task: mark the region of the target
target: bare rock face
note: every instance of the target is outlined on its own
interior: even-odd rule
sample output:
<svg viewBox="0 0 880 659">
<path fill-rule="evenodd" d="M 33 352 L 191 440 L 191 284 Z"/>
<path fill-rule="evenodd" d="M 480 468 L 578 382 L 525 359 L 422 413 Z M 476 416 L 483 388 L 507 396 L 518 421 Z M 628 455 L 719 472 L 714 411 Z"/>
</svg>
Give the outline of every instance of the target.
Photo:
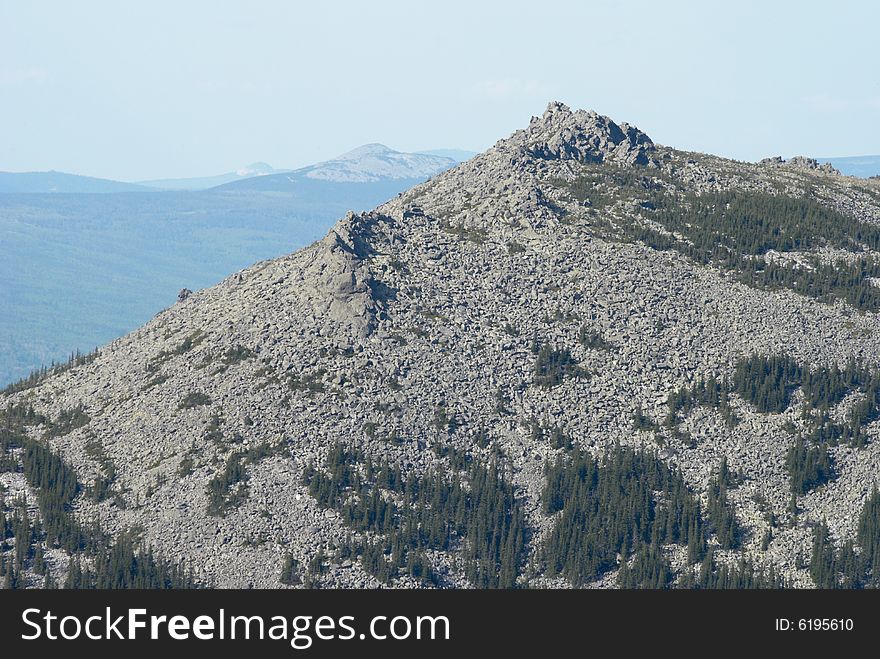
<svg viewBox="0 0 880 659">
<path fill-rule="evenodd" d="M 324 239 L 320 241 L 311 261 L 304 269 L 301 276 L 304 291 L 310 293 L 318 314 L 326 310 L 327 320 L 336 326 L 324 328 L 324 332 L 336 335 L 346 344 L 365 339 L 373 329 L 376 311 L 370 284 L 372 277 L 369 266 L 365 259 L 368 255 L 368 248 L 359 232 L 369 221 L 367 217 L 351 213 L 335 225 Z"/>
<path fill-rule="evenodd" d="M 531 156 L 546 159 L 569 159 L 585 162 L 600 163 L 610 159 L 625 164 L 647 165 L 655 162 L 652 157 L 654 146 L 650 138 L 636 128 L 625 123 L 618 125 L 609 118 L 592 111 L 571 111 L 569 107 L 559 102 L 551 102 L 542 117 L 534 117 L 528 128 L 514 135 L 509 141 L 511 145 L 519 145 Z"/>
<path fill-rule="evenodd" d="M 794 156 L 787 160 L 779 156 L 761 159 L 758 164 L 762 166 L 773 167 L 787 167 L 791 168 L 809 170 L 836 175 L 840 175 L 840 172 L 829 163 L 819 163 L 816 159 L 803 156 Z"/>
</svg>

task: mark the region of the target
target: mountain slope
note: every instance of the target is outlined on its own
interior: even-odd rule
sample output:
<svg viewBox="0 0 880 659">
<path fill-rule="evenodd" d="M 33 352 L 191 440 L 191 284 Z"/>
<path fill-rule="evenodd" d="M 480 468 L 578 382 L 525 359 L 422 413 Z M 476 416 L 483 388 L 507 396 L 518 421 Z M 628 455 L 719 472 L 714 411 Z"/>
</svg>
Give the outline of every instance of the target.
<svg viewBox="0 0 880 659">
<path fill-rule="evenodd" d="M 367 213 L 346 215 L 323 239 L 289 256 L 256 264 L 184 299 L 91 359 L 0 398 L 0 406 L 20 405 L 6 416 L 33 439 L 45 435 L 85 485 L 73 501 L 77 520 L 100 519 L 107 532 L 138 528 L 160 556 L 194 565 L 199 579 L 217 585 L 440 586 L 660 586 L 672 583 L 814 585 L 829 545 L 813 557 L 814 528 L 824 519 L 839 551 L 847 540 L 865 543 L 859 520 L 880 464 L 877 434 L 880 339 L 877 293 L 880 193 L 878 185 L 807 167 L 745 164 L 659 146 L 637 128 L 552 103 L 544 115 L 485 152 Z M 27 489 L 25 475 L 0 475 L 12 492 Z M 63 579 L 66 556 L 51 549 L 50 565 Z"/>
<path fill-rule="evenodd" d="M 0 194 L 5 193 L 99 193 L 142 192 L 149 189 L 141 185 L 53 171 L 48 172 L 25 172 L 21 173 L 5 172 L 0 172 Z"/>
</svg>

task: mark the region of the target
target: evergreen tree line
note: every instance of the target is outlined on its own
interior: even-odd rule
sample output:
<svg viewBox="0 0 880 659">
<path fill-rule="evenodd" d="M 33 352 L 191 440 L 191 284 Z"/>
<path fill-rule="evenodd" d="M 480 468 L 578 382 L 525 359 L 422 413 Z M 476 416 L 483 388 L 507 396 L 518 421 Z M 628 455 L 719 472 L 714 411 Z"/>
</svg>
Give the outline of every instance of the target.
<svg viewBox="0 0 880 659">
<path fill-rule="evenodd" d="M 880 390 L 880 369 L 866 367 L 861 361 L 850 358 L 846 366 L 841 368 L 837 365 L 830 367 L 821 366 L 810 368 L 801 365 L 788 355 L 761 356 L 756 354 L 739 360 L 735 366 L 733 381 L 733 390 L 756 407 L 761 413 L 782 413 L 790 406 L 791 394 L 800 387 L 804 395 L 805 411 L 826 413 L 851 393 L 859 391 L 865 394 L 862 406 L 856 405 L 852 415 L 853 432 L 849 436 L 857 435 L 857 428 L 876 419 L 880 414 L 878 394 Z"/>
<path fill-rule="evenodd" d="M 689 412 L 700 404 L 717 408 L 731 426 L 737 422 L 730 405 L 730 394 L 735 393 L 753 405 L 758 412 L 779 414 L 790 407 L 792 394 L 800 388 L 804 395 L 803 417 L 808 423 L 806 432 L 796 438 L 786 457 L 786 467 L 790 475 L 792 493 L 799 496 L 835 478 L 834 464 L 828 449 L 842 443 L 858 448 L 864 447 L 868 440 L 866 426 L 880 417 L 880 369 L 867 367 L 859 360 L 851 358 L 845 366 L 805 367 L 786 354 L 767 356 L 755 354 L 737 361 L 732 379 L 703 378 L 690 388 L 682 388 L 671 393 L 667 402 L 669 411 L 665 424 L 674 428 L 681 414 Z M 830 410 L 852 392 L 862 394 L 851 408 L 845 421 L 837 423 L 831 419 Z"/>
<path fill-rule="evenodd" d="M 687 546 L 690 561 L 700 560 L 705 554 L 709 530 L 704 522 L 699 501 L 687 487 L 680 475 L 646 452 L 617 446 L 607 451 L 600 461 L 581 451 L 560 459 L 546 469 L 542 501 L 545 514 L 559 514 L 541 550 L 542 566 L 549 575 L 560 574 L 577 587 L 596 579 L 634 554 L 637 558 L 638 572 L 651 583 L 665 571 L 652 558 L 662 557 L 662 544 L 681 544 Z M 632 587 L 637 574 L 626 573 L 627 587 Z"/>
<path fill-rule="evenodd" d="M 155 556 L 152 550 L 142 543 L 136 544 L 129 534 L 123 533 L 114 541 L 99 529 L 93 528 L 78 535 L 83 541 L 82 547 L 69 551 L 70 561 L 67 567 L 67 577 L 63 583 L 64 588 L 84 589 L 89 588 L 109 589 L 126 588 L 192 588 L 200 586 L 192 572 Z M 46 561 L 43 548 L 44 544 L 57 547 L 38 519 L 30 520 L 24 500 L 20 499 L 13 507 L 11 514 L 7 514 L 5 504 L 0 496 L 0 578 L 5 589 L 26 588 L 25 570 L 43 576 L 42 588 L 55 588 L 56 584 Z M 10 540 L 15 540 L 10 552 Z"/>
<path fill-rule="evenodd" d="M 0 570 L 6 586 L 12 588 L 25 586 L 24 571 L 44 575 L 43 587 L 55 587 L 43 553 L 43 546 L 64 550 L 71 558 L 65 587 L 82 588 L 92 587 L 101 588 L 193 587 L 197 585 L 191 574 L 179 566 L 155 557 L 151 549 L 123 534 L 115 540 L 97 526 L 83 526 L 77 520 L 72 510 L 72 503 L 83 488 L 77 480 L 75 471 L 48 445 L 48 439 L 39 440 L 31 438 L 25 433 L 25 424 L 43 423 L 30 409 L 21 406 L 0 412 L 0 452 L 6 459 L 18 463 L 16 469 L 23 472 L 29 484 L 36 492 L 40 518 L 31 522 L 23 501 L 8 515 L 5 502 L 0 497 Z M 9 553 L 7 541 L 14 538 L 14 551 Z"/>
<path fill-rule="evenodd" d="M 835 476 L 831 458 L 828 452 L 827 445 L 823 443 L 815 444 L 797 437 L 786 455 L 786 467 L 790 477 L 790 488 L 792 493 L 798 497 L 832 480 Z"/>
<path fill-rule="evenodd" d="M 351 451 L 337 443 L 329 452 L 323 469 L 308 466 L 302 477 L 320 507 L 337 509 L 353 532 L 369 535 L 370 540 L 359 542 L 352 540 L 345 552 L 360 558 L 365 569 L 385 581 L 393 579 L 403 571 L 426 582 L 439 583 L 440 577 L 434 574 L 426 554 L 428 550 L 460 553 L 467 578 L 472 585 L 482 588 L 510 588 L 515 586 L 521 567 L 526 531 L 523 514 L 509 479 L 496 460 L 487 465 L 463 459 L 453 451 L 453 469 L 438 468 L 418 477 L 413 472 L 404 477 L 399 467 L 384 461 L 378 464 L 359 450 Z"/>
<path fill-rule="evenodd" d="M 783 577 L 778 574 L 772 564 L 767 568 L 757 565 L 752 561 L 742 557 L 734 563 L 718 564 L 713 547 L 707 551 L 696 573 L 692 564 L 686 567 L 677 581 L 673 581 L 674 572 L 669 561 L 660 548 L 652 545 L 643 545 L 636 553 L 631 561 L 624 559 L 617 577 L 617 587 L 632 589 L 664 589 L 668 588 L 703 589 L 780 589 L 788 587 Z"/>
<path fill-rule="evenodd" d="M 641 242 L 656 250 L 675 250 L 700 264 L 713 264 L 736 273 L 741 281 L 755 288 L 774 290 L 784 288 L 824 301 L 843 300 L 857 308 L 872 311 L 880 310 L 880 290 L 870 282 L 872 278 L 880 276 L 880 259 L 862 252 L 865 248 L 876 252 L 880 243 L 880 229 L 874 225 L 862 222 L 830 208 L 807 195 L 795 197 L 753 191 L 671 194 L 655 179 L 664 177 L 656 171 L 649 176 L 634 170 L 626 175 L 602 166 L 592 166 L 589 174 L 565 184 L 576 199 L 597 210 L 609 205 L 616 199 L 636 198 L 653 225 L 638 220 L 618 221 L 614 227 L 595 218 L 591 224 L 594 231 L 604 230 L 610 237 Z M 770 251 L 803 253 L 824 246 L 845 250 L 860 255 L 832 263 L 823 262 L 816 256 L 809 258 L 808 268 L 769 261 L 762 257 Z"/>
<path fill-rule="evenodd" d="M 739 549 L 741 532 L 737 524 L 733 506 L 728 502 L 727 493 L 729 488 L 737 484 L 736 480 L 729 470 L 726 457 L 724 457 L 717 473 L 709 483 L 708 496 L 707 515 L 712 529 L 715 533 L 720 549 Z"/>
<path fill-rule="evenodd" d="M 736 563 L 719 565 L 716 558 L 714 549 L 710 549 L 706 554 L 700 566 L 699 572 L 695 575 L 692 569 L 685 570 L 677 582 L 677 586 L 681 588 L 698 589 L 781 589 L 789 587 L 785 579 L 777 573 L 772 563 L 769 568 L 758 566 L 752 561 L 742 556 Z"/>
<path fill-rule="evenodd" d="M 575 586 L 582 586 L 618 566 L 617 585 L 622 588 L 783 588 L 785 583 L 772 566 L 768 570 L 744 558 L 733 564 L 717 563 L 714 548 L 736 550 L 741 546 L 741 530 L 736 522 L 733 508 L 727 498 L 727 491 L 741 483 L 741 476 L 730 471 L 725 457 L 710 483 L 707 509 L 703 511 L 698 500 L 685 484 L 680 474 L 642 449 L 638 451 L 617 445 L 610 449 L 598 460 L 580 451 L 547 467 L 545 486 L 542 498 L 545 514 L 559 514 L 551 533 L 541 549 L 542 568 L 548 575 L 560 574 Z M 676 544 L 688 547 L 688 563 L 677 581 L 663 546 Z M 715 545 L 708 544 L 714 535 Z"/>
<path fill-rule="evenodd" d="M 25 499 L 21 496 L 11 504 L 9 513 L 7 513 L 6 502 L 0 493 L 0 581 L 5 589 L 21 588 L 25 586 L 22 576 L 26 568 L 43 577 L 51 584 L 51 579 L 47 567 L 41 542 L 45 536 L 38 520 L 30 520 Z"/>
<path fill-rule="evenodd" d="M 847 588 L 852 589 L 880 587 L 880 493 L 875 487 L 862 509 L 857 527 L 855 543 L 850 540 L 837 549 L 831 539 L 829 529 L 824 521 L 816 526 L 814 530 L 810 569 L 811 577 L 818 588 L 833 589 Z"/>
<path fill-rule="evenodd" d="M 760 413 L 782 413 L 789 407 L 791 395 L 803 382 L 804 368 L 788 355 L 776 355 L 770 356 L 752 355 L 738 361 L 735 366 L 732 384 L 735 392 L 753 405 Z"/>
<path fill-rule="evenodd" d="M 265 442 L 254 447 L 239 451 L 234 451 L 228 456 L 224 469 L 211 478 L 206 487 L 206 493 L 208 497 L 207 514 L 214 516 L 223 516 L 230 510 L 240 505 L 247 500 L 249 492 L 247 467 L 252 465 L 273 454 L 273 449 Z M 217 432 L 217 428 L 209 428 L 208 433 Z"/>
<path fill-rule="evenodd" d="M 713 264 L 736 273 L 743 282 L 756 288 L 769 289 L 788 288 L 803 295 L 823 300 L 841 299 L 860 309 L 875 311 L 880 309 L 880 291 L 869 280 L 880 275 L 880 261 L 869 254 L 828 264 L 813 256 L 808 267 L 795 267 L 759 258 L 771 251 L 786 252 L 804 252 L 824 245 L 857 253 L 865 248 L 876 251 L 880 245 L 880 230 L 872 225 L 860 222 L 807 197 L 793 197 L 748 191 L 671 195 L 649 191 L 642 186 L 634 188 L 636 194 L 649 197 L 642 205 L 652 221 L 660 224 L 666 231 L 662 232 L 646 224 L 633 221 L 621 226 L 626 238 L 642 242 L 657 250 L 673 249 L 701 264 Z"/>
<path fill-rule="evenodd" d="M 113 544 L 94 553 L 86 563 L 79 553 L 72 558 L 64 587 L 70 589 L 189 589 L 201 587 L 190 568 L 157 557 L 152 550 L 142 542 L 138 542 L 128 533 L 123 533 L 118 536 Z"/>
<path fill-rule="evenodd" d="M 50 376 L 59 374 L 77 367 L 90 363 L 96 359 L 99 354 L 97 347 L 94 351 L 84 354 L 79 351 L 74 352 L 66 361 L 55 364 L 54 360 L 49 366 L 43 366 L 34 370 L 27 376 L 3 388 L 0 393 L 9 395 L 23 391 L 35 387 Z"/>
</svg>

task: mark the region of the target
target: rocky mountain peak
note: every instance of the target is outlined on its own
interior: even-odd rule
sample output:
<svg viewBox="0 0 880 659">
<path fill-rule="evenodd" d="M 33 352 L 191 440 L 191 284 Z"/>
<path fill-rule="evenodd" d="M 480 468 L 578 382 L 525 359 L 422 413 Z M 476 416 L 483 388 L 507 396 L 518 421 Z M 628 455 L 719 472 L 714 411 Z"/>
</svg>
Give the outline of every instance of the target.
<svg viewBox="0 0 880 659">
<path fill-rule="evenodd" d="M 407 179 L 423 179 L 438 174 L 454 165 L 455 161 L 449 158 L 424 154 L 405 153 L 396 151 L 380 143 L 370 143 L 345 153 L 330 160 L 297 171 L 309 178 L 339 182 L 366 182 L 382 180 Z"/>
<path fill-rule="evenodd" d="M 356 148 L 340 155 L 333 159 L 338 161 L 349 160 L 356 160 L 373 156 L 385 156 L 396 153 L 394 150 L 381 143 L 370 143 Z"/>
<path fill-rule="evenodd" d="M 758 164 L 763 166 L 778 167 L 786 167 L 799 169 L 816 171 L 829 174 L 835 174 L 839 175 L 840 171 L 835 168 L 829 163 L 819 163 L 816 159 L 803 156 L 795 156 L 786 160 L 780 156 L 761 159 Z"/>
<path fill-rule="evenodd" d="M 555 101 L 549 103 L 542 117 L 533 117 L 527 128 L 514 134 L 508 143 L 523 150 L 531 156 L 544 159 L 571 159 L 579 161 L 600 163 L 609 160 L 627 164 L 647 165 L 656 163 L 653 157 L 655 147 L 649 136 L 635 127 L 624 123 L 618 124 L 608 117 L 592 111 L 581 110 L 573 111 L 563 103 Z"/>
</svg>

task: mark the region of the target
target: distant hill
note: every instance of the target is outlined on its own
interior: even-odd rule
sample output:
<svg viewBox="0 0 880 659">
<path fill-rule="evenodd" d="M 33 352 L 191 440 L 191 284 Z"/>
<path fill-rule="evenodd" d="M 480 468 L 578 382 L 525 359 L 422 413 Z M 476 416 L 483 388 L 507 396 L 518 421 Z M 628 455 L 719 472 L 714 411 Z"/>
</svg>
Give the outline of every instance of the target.
<svg viewBox="0 0 880 659">
<path fill-rule="evenodd" d="M 456 149 L 440 149 L 411 153 L 398 152 L 381 144 L 367 144 L 330 160 L 295 170 L 275 168 L 264 162 L 257 162 L 228 173 L 201 177 L 154 179 L 135 182 L 124 182 L 53 171 L 43 172 L 0 172 L 0 194 L 9 193 L 25 194 L 36 193 L 105 193 L 163 191 L 199 191 L 263 177 L 268 180 L 243 185 L 238 190 L 289 191 L 292 180 L 304 178 L 337 182 L 358 183 L 398 180 L 412 180 L 413 184 L 443 171 L 474 156 L 474 152 Z"/>
<path fill-rule="evenodd" d="M 825 162 L 829 163 L 841 172 L 846 175 L 866 178 L 880 175 L 880 155 L 869 155 L 865 156 L 840 157 L 824 158 L 818 158 L 818 162 Z"/>
<path fill-rule="evenodd" d="M 245 179 L 290 171 L 286 169 L 276 169 L 264 162 L 257 162 L 235 171 L 213 176 L 172 179 L 162 179 L 142 181 L 137 183 L 140 185 L 162 190 L 202 190 Z"/>
<path fill-rule="evenodd" d="M 249 190 L 288 192 L 298 190 L 312 181 L 359 184 L 387 181 L 407 181 L 420 182 L 457 164 L 455 159 L 436 155 L 398 152 L 382 144 L 367 144 L 330 160 L 289 172 L 247 179 L 223 185 L 221 189 L 238 191 Z"/>
<path fill-rule="evenodd" d="M 149 188 L 136 184 L 53 171 L 47 172 L 0 172 L 0 193 L 99 193 L 144 192 Z"/>
</svg>

